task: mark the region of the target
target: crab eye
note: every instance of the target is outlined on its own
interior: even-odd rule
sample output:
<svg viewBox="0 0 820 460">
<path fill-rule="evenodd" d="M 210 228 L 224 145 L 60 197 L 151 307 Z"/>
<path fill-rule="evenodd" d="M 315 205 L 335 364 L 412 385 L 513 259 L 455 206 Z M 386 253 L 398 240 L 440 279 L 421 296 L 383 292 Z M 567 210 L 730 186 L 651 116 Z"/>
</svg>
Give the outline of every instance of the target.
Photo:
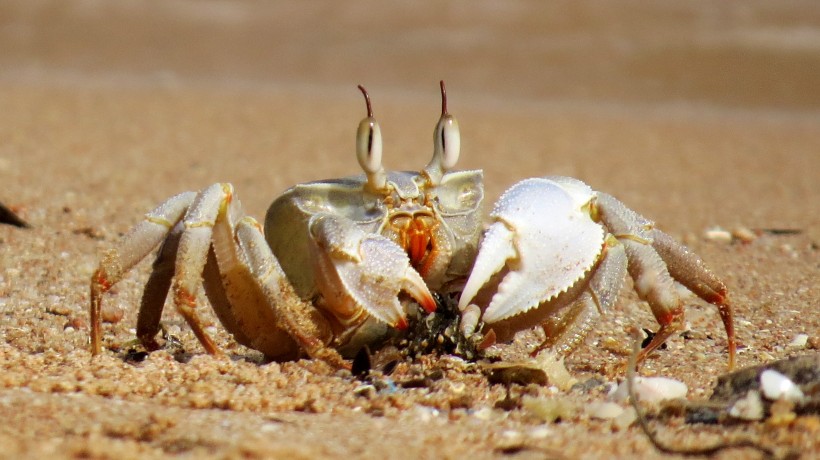
<svg viewBox="0 0 820 460">
<path fill-rule="evenodd" d="M 367 109 L 367 117 L 360 122 L 357 132 L 357 139 L 356 143 L 357 155 L 357 160 L 367 176 L 367 187 L 372 191 L 378 191 L 382 193 L 386 191 L 386 175 L 382 163 L 382 142 L 380 129 L 378 124 L 374 119 L 369 95 L 363 86 L 358 86 L 365 98 Z"/>
<path fill-rule="evenodd" d="M 360 165 L 367 174 L 374 174 L 381 170 L 382 166 L 382 140 L 379 125 L 371 116 L 362 120 L 359 125 L 357 133 L 357 158 Z"/>
<path fill-rule="evenodd" d="M 440 183 L 444 174 L 455 166 L 458 160 L 460 152 L 460 135 L 458 123 L 454 117 L 447 112 L 447 101 L 445 88 L 443 80 L 440 83 L 441 88 L 442 104 L 441 117 L 436 126 L 434 133 L 434 150 L 433 157 L 430 162 L 423 171 L 432 185 L 436 185 Z"/>
<path fill-rule="evenodd" d="M 434 156 L 439 156 L 441 167 L 445 171 L 453 168 L 457 162 L 460 152 L 460 134 L 458 122 L 452 115 L 444 114 L 439 121 L 436 127 L 435 134 L 435 151 Z"/>
</svg>

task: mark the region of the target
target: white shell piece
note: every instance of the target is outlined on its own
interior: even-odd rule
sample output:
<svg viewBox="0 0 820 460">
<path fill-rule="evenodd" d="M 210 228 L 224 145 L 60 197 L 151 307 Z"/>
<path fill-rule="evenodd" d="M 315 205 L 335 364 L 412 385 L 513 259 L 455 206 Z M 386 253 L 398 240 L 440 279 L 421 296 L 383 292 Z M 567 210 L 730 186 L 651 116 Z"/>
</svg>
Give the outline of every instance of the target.
<svg viewBox="0 0 820 460">
<path fill-rule="evenodd" d="M 620 405 L 614 402 L 598 401 L 592 403 L 585 407 L 585 412 L 592 418 L 606 420 L 613 419 L 619 416 L 624 412 L 624 408 Z"/>
<path fill-rule="evenodd" d="M 749 390 L 746 396 L 736 401 L 728 412 L 730 416 L 740 419 L 750 421 L 762 420 L 766 416 L 759 392 L 755 390 Z"/>
<path fill-rule="evenodd" d="M 550 350 L 546 350 L 536 355 L 535 362 L 536 366 L 542 369 L 546 373 L 549 383 L 557 387 L 563 391 L 568 391 L 579 381 L 570 374 L 565 365 L 563 356 Z"/>
<path fill-rule="evenodd" d="M 634 380 L 634 388 L 636 396 L 639 401 L 650 403 L 657 403 L 667 399 L 685 398 L 688 391 L 686 384 L 678 380 L 662 377 L 636 377 Z M 627 381 L 625 380 L 618 386 L 616 390 L 609 395 L 609 399 L 616 402 L 622 402 L 628 399 Z"/>
<path fill-rule="evenodd" d="M 709 241 L 713 241 L 718 242 L 727 243 L 731 242 L 732 238 L 732 233 L 719 227 L 712 227 L 714 228 L 707 229 L 704 233 L 704 238 Z"/>
<path fill-rule="evenodd" d="M 801 402 L 804 398 L 804 394 L 794 382 L 786 376 L 781 373 L 771 369 L 767 369 L 761 373 L 760 377 L 761 389 L 766 398 L 772 400 L 784 399 L 793 402 Z"/>
<path fill-rule="evenodd" d="M 511 237 L 501 232 L 488 232 L 479 252 L 473 272 L 466 286 L 479 282 L 481 286 L 488 281 L 487 273 L 499 265 L 501 256 L 505 256 L 509 273 L 504 277 L 484 314 L 483 320 L 488 323 L 496 322 L 529 310 L 569 289 L 590 270 L 599 257 L 604 241 L 604 228 L 592 220 L 584 208 L 594 196 L 594 192 L 582 182 L 567 178 L 536 178 L 519 182 L 502 195 L 491 214 L 493 220 L 511 230 L 515 255 L 511 256 L 496 247 L 505 245 L 506 241 L 494 241 L 497 237 L 505 240 Z"/>
<path fill-rule="evenodd" d="M 788 347 L 802 349 L 807 347 L 809 335 L 800 333 L 796 335 L 793 339 L 788 345 Z"/>
</svg>

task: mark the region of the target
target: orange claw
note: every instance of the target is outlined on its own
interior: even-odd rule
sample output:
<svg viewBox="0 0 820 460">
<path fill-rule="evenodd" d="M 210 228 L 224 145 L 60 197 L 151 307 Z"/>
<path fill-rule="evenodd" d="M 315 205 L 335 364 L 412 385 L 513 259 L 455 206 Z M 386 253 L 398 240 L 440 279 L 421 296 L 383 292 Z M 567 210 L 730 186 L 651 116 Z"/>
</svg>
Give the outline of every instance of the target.
<svg viewBox="0 0 820 460">
<path fill-rule="evenodd" d="M 432 296 L 428 295 L 419 301 L 420 304 L 425 311 L 429 313 L 435 312 L 437 308 L 437 304 Z"/>
</svg>

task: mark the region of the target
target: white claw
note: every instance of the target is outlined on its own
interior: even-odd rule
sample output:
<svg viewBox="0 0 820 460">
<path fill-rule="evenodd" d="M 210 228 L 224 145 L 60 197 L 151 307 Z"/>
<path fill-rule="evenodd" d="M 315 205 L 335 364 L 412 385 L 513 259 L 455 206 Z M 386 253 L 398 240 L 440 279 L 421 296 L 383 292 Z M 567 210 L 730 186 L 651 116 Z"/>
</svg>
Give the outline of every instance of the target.
<svg viewBox="0 0 820 460">
<path fill-rule="evenodd" d="M 562 178 L 527 179 L 513 186 L 499 200 L 490 216 L 494 222 L 485 235 L 472 272 L 465 286 L 459 305 L 465 308 L 496 273 L 505 268 L 509 271 L 498 284 L 496 291 L 482 318 L 485 323 L 494 323 L 527 311 L 553 298 L 570 288 L 592 268 L 599 256 L 604 240 L 604 229 L 592 220 L 586 207 L 595 194 L 591 189 L 579 181 Z"/>
<path fill-rule="evenodd" d="M 508 261 L 516 258 L 517 254 L 514 244 L 514 233 L 501 222 L 496 222 L 489 227 L 485 234 L 481 249 L 477 256 L 470 276 L 463 289 L 459 302 L 459 308 L 462 312 L 474 298 L 491 277 L 500 271 L 507 265 Z"/>
<path fill-rule="evenodd" d="M 311 224 L 312 246 L 316 263 L 316 278 L 319 289 L 333 313 L 341 322 L 354 321 L 360 317 L 361 308 L 376 318 L 394 327 L 403 328 L 407 326 L 405 311 L 398 299 L 399 293 L 404 290 L 428 311 L 434 311 L 436 304 L 422 278 L 411 266 L 407 254 L 396 244 L 383 236 L 366 233 L 345 219 L 329 215 L 314 216 Z"/>
</svg>

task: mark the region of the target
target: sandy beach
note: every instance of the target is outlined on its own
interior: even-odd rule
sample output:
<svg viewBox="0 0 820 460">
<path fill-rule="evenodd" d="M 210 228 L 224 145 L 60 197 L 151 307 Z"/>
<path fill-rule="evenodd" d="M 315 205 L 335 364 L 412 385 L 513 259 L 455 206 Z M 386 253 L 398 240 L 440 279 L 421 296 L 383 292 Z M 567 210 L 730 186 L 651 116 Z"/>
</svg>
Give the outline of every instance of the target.
<svg viewBox="0 0 820 460">
<path fill-rule="evenodd" d="M 529 2 L 375 3 L 215 1 L 173 2 L 5 2 L 0 13 L 0 201 L 32 225 L 29 230 L 0 224 L 0 441 L 0 458 L 570 458 L 670 458 L 656 451 L 637 426 L 621 427 L 590 415 L 588 406 L 606 400 L 609 386 L 623 380 L 631 326 L 657 330 L 657 323 L 628 283 L 618 304 L 566 360 L 567 371 L 582 385 L 567 390 L 540 385 L 491 384 L 476 364 L 451 357 L 427 356 L 397 365 L 392 382 L 422 377 L 423 386 L 375 387 L 313 360 L 267 364 L 258 352 L 238 345 L 221 326 L 202 295 L 201 315 L 226 357 L 209 357 L 169 303 L 162 322 L 179 344 L 135 360 L 126 358 L 135 336 L 136 314 L 152 261 L 143 261 L 105 297 L 122 318 L 104 324 L 104 353 L 92 360 L 89 349 L 89 280 L 100 259 L 148 211 L 172 195 L 219 182 L 232 182 L 247 214 L 262 220 L 271 201 L 294 183 L 359 174 L 354 145 L 356 127 L 366 111 L 356 84 L 367 86 L 383 133 L 386 168 L 419 171 L 432 155 L 431 133 L 440 113 L 438 80 L 447 80 L 449 111 L 459 119 L 463 141 L 458 168 L 485 170 L 485 210 L 513 183 L 531 176 L 568 175 L 615 196 L 697 252 L 729 288 L 736 318 L 739 368 L 817 352 L 820 341 L 820 185 L 820 12 L 812 1 L 762 2 Z M 669 377 L 686 383 L 689 401 L 707 400 L 717 377 L 727 370 L 726 336 L 715 307 L 690 299 L 686 314 L 687 334 L 676 334 L 644 363 L 640 375 Z M 807 459 L 820 456 L 820 418 L 806 414 L 786 423 L 687 424 L 682 417 L 652 417 L 650 424 L 662 438 L 682 447 L 750 437 L 782 454 L 797 452 Z M 528 407 L 505 408 L 501 400 L 526 397 L 564 402 L 571 409 L 560 422 L 546 422 Z M 526 360 L 539 335 L 527 332 L 492 351 L 509 361 Z M 715 229 L 753 231 L 749 242 L 706 237 Z M 755 458 L 750 450 L 731 450 L 718 458 Z M 809 337 L 803 346 L 791 343 L 803 333 Z"/>
</svg>

